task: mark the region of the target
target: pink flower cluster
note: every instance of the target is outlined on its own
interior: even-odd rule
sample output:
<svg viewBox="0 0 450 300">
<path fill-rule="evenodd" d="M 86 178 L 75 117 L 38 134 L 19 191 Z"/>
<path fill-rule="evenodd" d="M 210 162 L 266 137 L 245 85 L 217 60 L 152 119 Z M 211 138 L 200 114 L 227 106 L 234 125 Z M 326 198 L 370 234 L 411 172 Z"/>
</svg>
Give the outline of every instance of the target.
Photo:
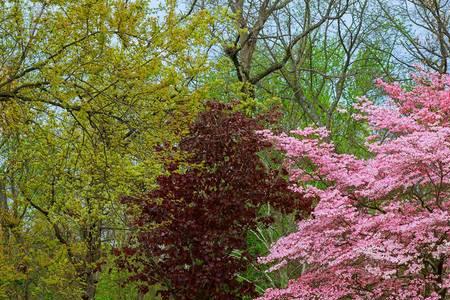
<svg viewBox="0 0 450 300">
<path fill-rule="evenodd" d="M 360 112 L 359 118 L 366 119 L 375 134 L 368 139 L 367 144 L 373 155 L 371 159 L 360 159 L 351 155 L 336 153 L 332 144 L 327 141 L 327 130 L 310 128 L 293 131 L 291 135 L 276 135 L 269 131 L 260 131 L 261 136 L 286 153 L 285 165 L 289 172 L 293 190 L 304 192 L 307 196 L 318 200 L 311 217 L 299 222 L 297 231 L 279 240 L 272 248 L 269 255 L 260 259 L 261 263 L 273 264 L 272 271 L 293 261 L 304 264 L 306 270 L 299 278 L 291 280 L 286 288 L 268 290 L 259 300 L 280 299 L 324 299 L 328 300 L 351 299 L 432 300 L 450 299 L 450 76 L 420 73 L 414 77 L 416 84 L 409 92 L 398 85 L 377 81 L 391 99 L 388 106 L 375 106 L 364 98 L 358 105 Z"/>
</svg>

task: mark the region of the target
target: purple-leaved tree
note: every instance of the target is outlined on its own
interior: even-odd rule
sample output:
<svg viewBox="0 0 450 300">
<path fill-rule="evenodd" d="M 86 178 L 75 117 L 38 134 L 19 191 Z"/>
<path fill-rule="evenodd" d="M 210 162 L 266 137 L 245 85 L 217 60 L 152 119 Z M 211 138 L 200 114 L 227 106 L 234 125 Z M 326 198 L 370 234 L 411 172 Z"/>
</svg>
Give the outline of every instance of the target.
<svg viewBox="0 0 450 300">
<path fill-rule="evenodd" d="M 260 223 L 269 224 L 274 221 L 269 218 L 262 218 L 258 212 L 262 205 L 268 204 L 282 212 L 307 211 L 310 207 L 309 201 L 303 201 L 302 195 L 288 189 L 288 183 L 282 175 L 282 170 L 269 170 L 261 161 L 258 153 L 270 147 L 270 143 L 260 140 L 255 131 L 263 129 L 262 123 L 273 123 L 278 115 L 275 111 L 253 119 L 234 109 L 234 105 L 208 101 L 205 111 L 199 114 L 197 120 L 191 125 L 189 134 L 182 138 L 177 149 L 183 151 L 187 157 L 181 162 L 174 162 L 167 165 L 167 174 L 158 177 L 158 188 L 145 194 L 124 198 L 123 202 L 139 208 L 138 213 L 130 209 L 132 224 L 136 231 L 135 242 L 121 250 L 126 256 L 119 260 L 119 266 L 131 272 L 130 280 L 139 282 L 142 294 L 146 292 L 149 286 L 159 285 L 162 299 L 195 300 L 232 300 L 256 295 L 254 283 L 240 280 L 236 274 L 245 272 L 256 259 L 249 253 L 246 238 L 246 233 Z"/>
</svg>

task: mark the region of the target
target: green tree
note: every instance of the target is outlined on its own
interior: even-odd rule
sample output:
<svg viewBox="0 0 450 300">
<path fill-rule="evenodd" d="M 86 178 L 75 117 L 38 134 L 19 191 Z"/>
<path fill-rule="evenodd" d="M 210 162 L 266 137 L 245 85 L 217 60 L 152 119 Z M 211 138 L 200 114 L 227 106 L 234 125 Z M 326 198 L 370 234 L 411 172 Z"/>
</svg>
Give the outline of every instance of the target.
<svg viewBox="0 0 450 300">
<path fill-rule="evenodd" d="M 204 10 L 182 18 L 176 14 L 174 3 L 168 2 L 165 7 L 149 8 L 147 1 L 61 1 L 3 1 L 0 5 L 0 93 L 2 145 L 1 178 L 8 195 L 1 212 L 10 213 L 15 206 L 20 214 L 16 216 L 23 226 L 15 226 L 17 251 L 31 245 L 27 268 L 33 270 L 33 278 L 26 277 L 26 297 L 50 297 L 54 283 L 49 269 L 46 277 L 45 263 L 62 253 L 56 274 L 73 269 L 74 273 L 71 284 L 82 289 L 83 299 L 94 299 L 99 273 L 111 246 L 120 242 L 125 228 L 122 210 L 117 201 L 122 195 L 139 192 L 153 185 L 154 179 L 159 173 L 163 155 L 153 150 L 156 145 L 175 142 L 185 130 L 200 107 L 203 90 L 192 85 L 192 81 L 207 69 L 205 34 L 211 18 Z M 38 252 L 37 242 L 52 246 L 45 251 Z M 58 300 L 64 296 L 53 294 Z"/>
</svg>

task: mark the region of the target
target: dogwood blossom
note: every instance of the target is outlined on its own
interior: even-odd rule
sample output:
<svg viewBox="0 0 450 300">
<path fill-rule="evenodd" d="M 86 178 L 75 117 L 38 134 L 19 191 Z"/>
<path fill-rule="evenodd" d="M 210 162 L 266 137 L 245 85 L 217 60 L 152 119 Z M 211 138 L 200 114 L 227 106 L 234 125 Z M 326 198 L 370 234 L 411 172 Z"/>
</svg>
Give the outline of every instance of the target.
<svg viewBox="0 0 450 300">
<path fill-rule="evenodd" d="M 389 105 L 377 106 L 363 98 L 357 107 L 360 111 L 358 118 L 367 120 L 374 133 L 366 142 L 372 154 L 371 159 L 361 159 L 352 155 L 336 153 L 333 145 L 328 142 L 326 130 L 309 128 L 294 131 L 289 135 L 284 134 L 276 135 L 269 131 L 259 131 L 262 138 L 271 142 L 286 154 L 285 162 L 294 190 L 303 191 L 308 198 L 319 199 L 310 218 L 299 222 L 297 231 L 281 239 L 273 245 L 268 256 L 260 258 L 261 263 L 273 264 L 272 270 L 280 268 L 292 261 L 304 263 L 306 271 L 298 278 L 290 281 L 287 287 L 267 290 L 260 300 L 281 299 L 321 299 L 328 300 L 351 299 L 434 300 L 450 299 L 450 75 L 420 74 L 414 76 L 415 85 L 409 92 L 398 85 L 377 81 L 378 85 L 383 88 L 389 98 Z"/>
</svg>

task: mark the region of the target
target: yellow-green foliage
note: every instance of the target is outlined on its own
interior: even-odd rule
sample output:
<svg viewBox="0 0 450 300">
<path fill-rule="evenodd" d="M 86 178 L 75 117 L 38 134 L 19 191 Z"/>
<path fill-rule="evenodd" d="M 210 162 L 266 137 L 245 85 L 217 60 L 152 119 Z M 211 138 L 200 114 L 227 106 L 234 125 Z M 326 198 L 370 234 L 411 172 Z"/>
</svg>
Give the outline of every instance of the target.
<svg viewBox="0 0 450 300">
<path fill-rule="evenodd" d="M 21 224 L 14 227 L 16 233 L 9 236 L 9 245 L 17 254 L 25 248 L 24 257 L 19 259 L 11 253 L 0 252 L 1 271 L 10 274 L 4 277 L 0 273 L 0 291 L 14 287 L 10 282 L 24 281 L 24 287 L 37 297 L 45 297 L 49 293 L 61 300 L 66 296 L 58 293 L 69 286 L 87 287 L 89 274 L 95 277 L 113 240 L 117 243 L 126 236 L 122 230 L 127 224 L 118 200 L 123 195 L 143 191 L 152 185 L 165 157 L 155 151 L 155 146 L 176 142 L 201 107 L 200 101 L 207 91 L 192 84 L 196 77 L 208 69 L 205 38 L 211 18 L 208 13 L 201 11 L 183 19 L 175 13 L 173 3 L 168 2 L 164 8 L 149 8 L 146 1 L 90 0 L 15 1 L 11 0 L 0 3 L 0 126 L 1 140 L 0 179 L 5 182 L 9 197 L 7 211 L 15 207 L 21 212 L 18 216 Z M 24 274 L 11 271 L 20 264 L 19 260 L 24 261 L 28 269 Z"/>
</svg>

